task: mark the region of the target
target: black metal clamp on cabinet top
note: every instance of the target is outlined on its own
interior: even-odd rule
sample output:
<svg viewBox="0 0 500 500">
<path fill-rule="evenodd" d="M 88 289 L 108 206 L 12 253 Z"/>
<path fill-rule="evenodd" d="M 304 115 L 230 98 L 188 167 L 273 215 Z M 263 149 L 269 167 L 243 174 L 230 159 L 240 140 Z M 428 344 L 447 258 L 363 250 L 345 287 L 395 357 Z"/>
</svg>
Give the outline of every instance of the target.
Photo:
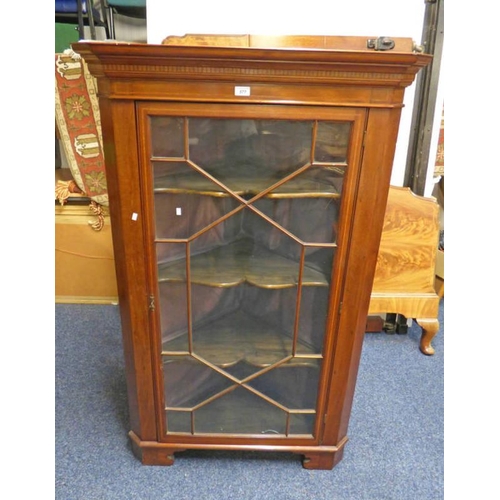
<svg viewBox="0 0 500 500">
<path fill-rule="evenodd" d="M 388 37 L 380 37 L 376 39 L 367 39 L 367 48 L 376 50 L 377 51 L 384 51 L 393 49 L 395 46 L 395 41 Z"/>
</svg>

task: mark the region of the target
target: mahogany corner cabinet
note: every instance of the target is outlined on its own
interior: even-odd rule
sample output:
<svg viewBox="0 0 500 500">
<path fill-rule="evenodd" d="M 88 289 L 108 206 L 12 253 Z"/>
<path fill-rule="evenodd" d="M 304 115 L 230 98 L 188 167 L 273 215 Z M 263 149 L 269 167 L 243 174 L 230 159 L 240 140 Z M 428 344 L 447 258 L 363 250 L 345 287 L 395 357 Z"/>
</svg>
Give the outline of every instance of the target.
<svg viewBox="0 0 500 500">
<path fill-rule="evenodd" d="M 343 456 L 377 257 L 405 88 L 432 57 L 417 50 L 411 39 L 314 36 L 261 37 L 188 35 L 168 38 L 159 45 L 109 42 L 79 42 L 72 49 L 84 58 L 92 75 L 97 79 L 125 359 L 132 447 L 144 465 L 172 465 L 175 452 L 192 449 L 281 451 L 302 454 L 305 469 L 331 469 Z"/>
</svg>

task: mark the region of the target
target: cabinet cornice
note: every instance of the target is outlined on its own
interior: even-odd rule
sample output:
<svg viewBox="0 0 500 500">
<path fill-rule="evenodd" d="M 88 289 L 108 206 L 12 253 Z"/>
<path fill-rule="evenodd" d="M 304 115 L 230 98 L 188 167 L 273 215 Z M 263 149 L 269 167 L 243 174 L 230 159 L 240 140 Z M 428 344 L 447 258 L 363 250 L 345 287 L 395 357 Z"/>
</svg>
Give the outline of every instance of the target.
<svg viewBox="0 0 500 500">
<path fill-rule="evenodd" d="M 405 87 L 411 84 L 417 71 L 428 63 L 431 56 L 422 53 L 357 51 L 348 51 L 324 49 L 313 49 L 291 50 L 287 48 L 274 49 L 239 47 L 196 47 L 98 42 L 80 42 L 73 45 L 73 49 L 85 59 L 92 74 L 112 80 L 174 80 L 179 79 L 219 81 L 283 82 L 288 84 L 299 83 L 342 84 L 369 86 Z"/>
</svg>

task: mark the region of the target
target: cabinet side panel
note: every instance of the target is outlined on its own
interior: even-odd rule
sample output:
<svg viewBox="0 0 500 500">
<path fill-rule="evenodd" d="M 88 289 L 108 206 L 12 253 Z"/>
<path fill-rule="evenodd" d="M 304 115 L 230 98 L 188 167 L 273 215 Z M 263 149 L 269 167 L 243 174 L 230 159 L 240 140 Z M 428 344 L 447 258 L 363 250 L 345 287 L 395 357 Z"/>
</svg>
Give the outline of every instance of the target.
<svg viewBox="0 0 500 500">
<path fill-rule="evenodd" d="M 149 323 L 148 294 L 144 254 L 143 217 L 141 206 L 137 152 L 137 138 L 135 134 L 135 107 L 133 101 L 112 101 L 101 97 L 100 103 L 106 164 L 106 172 L 109 195 L 117 280 L 125 361 L 131 429 L 143 440 L 156 440 L 155 411 L 151 362 L 151 350 L 149 336 Z"/>
<path fill-rule="evenodd" d="M 334 351 L 325 426 L 323 436 L 323 444 L 332 444 L 337 443 L 346 436 L 353 399 L 376 263 L 382 230 L 400 116 L 400 110 L 373 109 L 369 111 L 363 156 L 356 203 L 353 217 L 350 249 L 345 269 L 345 288 L 343 293 L 342 306 Z"/>
</svg>

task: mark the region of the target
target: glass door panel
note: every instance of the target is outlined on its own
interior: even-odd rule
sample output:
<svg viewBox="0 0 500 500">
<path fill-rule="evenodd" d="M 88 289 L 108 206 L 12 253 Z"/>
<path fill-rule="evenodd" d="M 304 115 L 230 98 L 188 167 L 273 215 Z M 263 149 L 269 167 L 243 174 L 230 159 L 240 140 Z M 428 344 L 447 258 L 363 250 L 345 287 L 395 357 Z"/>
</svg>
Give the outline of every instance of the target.
<svg viewBox="0 0 500 500">
<path fill-rule="evenodd" d="M 164 381 L 167 407 L 179 409 L 180 408 L 187 408 L 192 409 L 203 403 L 207 400 L 226 390 L 234 385 L 232 381 L 211 368 L 204 363 L 189 355 L 163 355 L 163 363 Z"/>
<path fill-rule="evenodd" d="M 285 435 L 286 429 L 287 413 L 276 405 L 242 386 L 237 388 L 211 401 L 194 411 L 194 427 L 195 433 L 206 434 L 256 434 Z"/>
<path fill-rule="evenodd" d="M 149 157 L 153 202 L 161 340 L 166 433 L 195 435 L 206 434 L 263 435 L 289 437 L 314 435 L 332 267 L 337 246 L 337 229 L 352 126 L 352 122 L 311 120 L 221 118 L 153 115 L 149 120 L 150 140 Z"/>
<path fill-rule="evenodd" d="M 267 371 L 247 382 L 249 386 L 263 394 L 288 410 L 307 410 L 314 411 L 316 406 L 316 400 L 320 369 L 320 359 L 295 356 L 293 358 L 271 370 Z"/>
<path fill-rule="evenodd" d="M 347 162 L 347 152 L 350 136 L 351 128 L 351 124 L 346 122 L 318 121 L 316 138 L 314 150 L 314 162 L 339 163 Z"/>
<path fill-rule="evenodd" d="M 185 135 L 184 124 L 185 122 L 184 118 L 163 116 L 152 116 L 150 119 L 151 124 L 150 128 L 151 132 L 151 153 L 153 157 L 167 157 L 180 158 L 184 156 L 185 144 Z"/>
<path fill-rule="evenodd" d="M 282 294 L 290 293 L 296 296 L 296 289 L 274 290 L 259 289 L 251 284 L 220 289 L 218 295 L 219 300 L 205 300 L 198 294 L 199 289 L 210 289 L 210 287 L 193 287 L 193 314 L 200 320 L 193 323 L 193 353 L 227 371 L 242 381 L 250 373 L 258 371 L 292 355 L 294 308 L 283 313 L 279 308 L 280 298 Z M 277 316 L 269 320 L 272 311 L 278 311 L 284 318 Z M 260 306 L 266 309 L 257 313 L 255 309 Z M 252 300 L 258 295 L 258 300 Z"/>
<path fill-rule="evenodd" d="M 321 354 L 323 346 L 324 334 L 328 309 L 329 291 L 328 287 L 311 287 L 302 287 L 300 298 L 300 302 L 299 319 L 297 335 L 296 353 L 299 355 L 317 354 Z"/>
<path fill-rule="evenodd" d="M 156 233 L 156 238 L 173 239 L 188 239 L 209 225 L 235 210 L 241 203 L 213 181 L 194 169 L 186 162 L 164 160 L 153 162 L 154 198 Z"/>
<path fill-rule="evenodd" d="M 190 160 L 222 182 L 235 192 L 242 195 L 256 194 L 269 187 L 290 173 L 305 165 L 310 160 L 312 135 L 312 122 L 304 121 L 269 120 L 201 119 L 190 118 L 189 125 Z"/>
</svg>

